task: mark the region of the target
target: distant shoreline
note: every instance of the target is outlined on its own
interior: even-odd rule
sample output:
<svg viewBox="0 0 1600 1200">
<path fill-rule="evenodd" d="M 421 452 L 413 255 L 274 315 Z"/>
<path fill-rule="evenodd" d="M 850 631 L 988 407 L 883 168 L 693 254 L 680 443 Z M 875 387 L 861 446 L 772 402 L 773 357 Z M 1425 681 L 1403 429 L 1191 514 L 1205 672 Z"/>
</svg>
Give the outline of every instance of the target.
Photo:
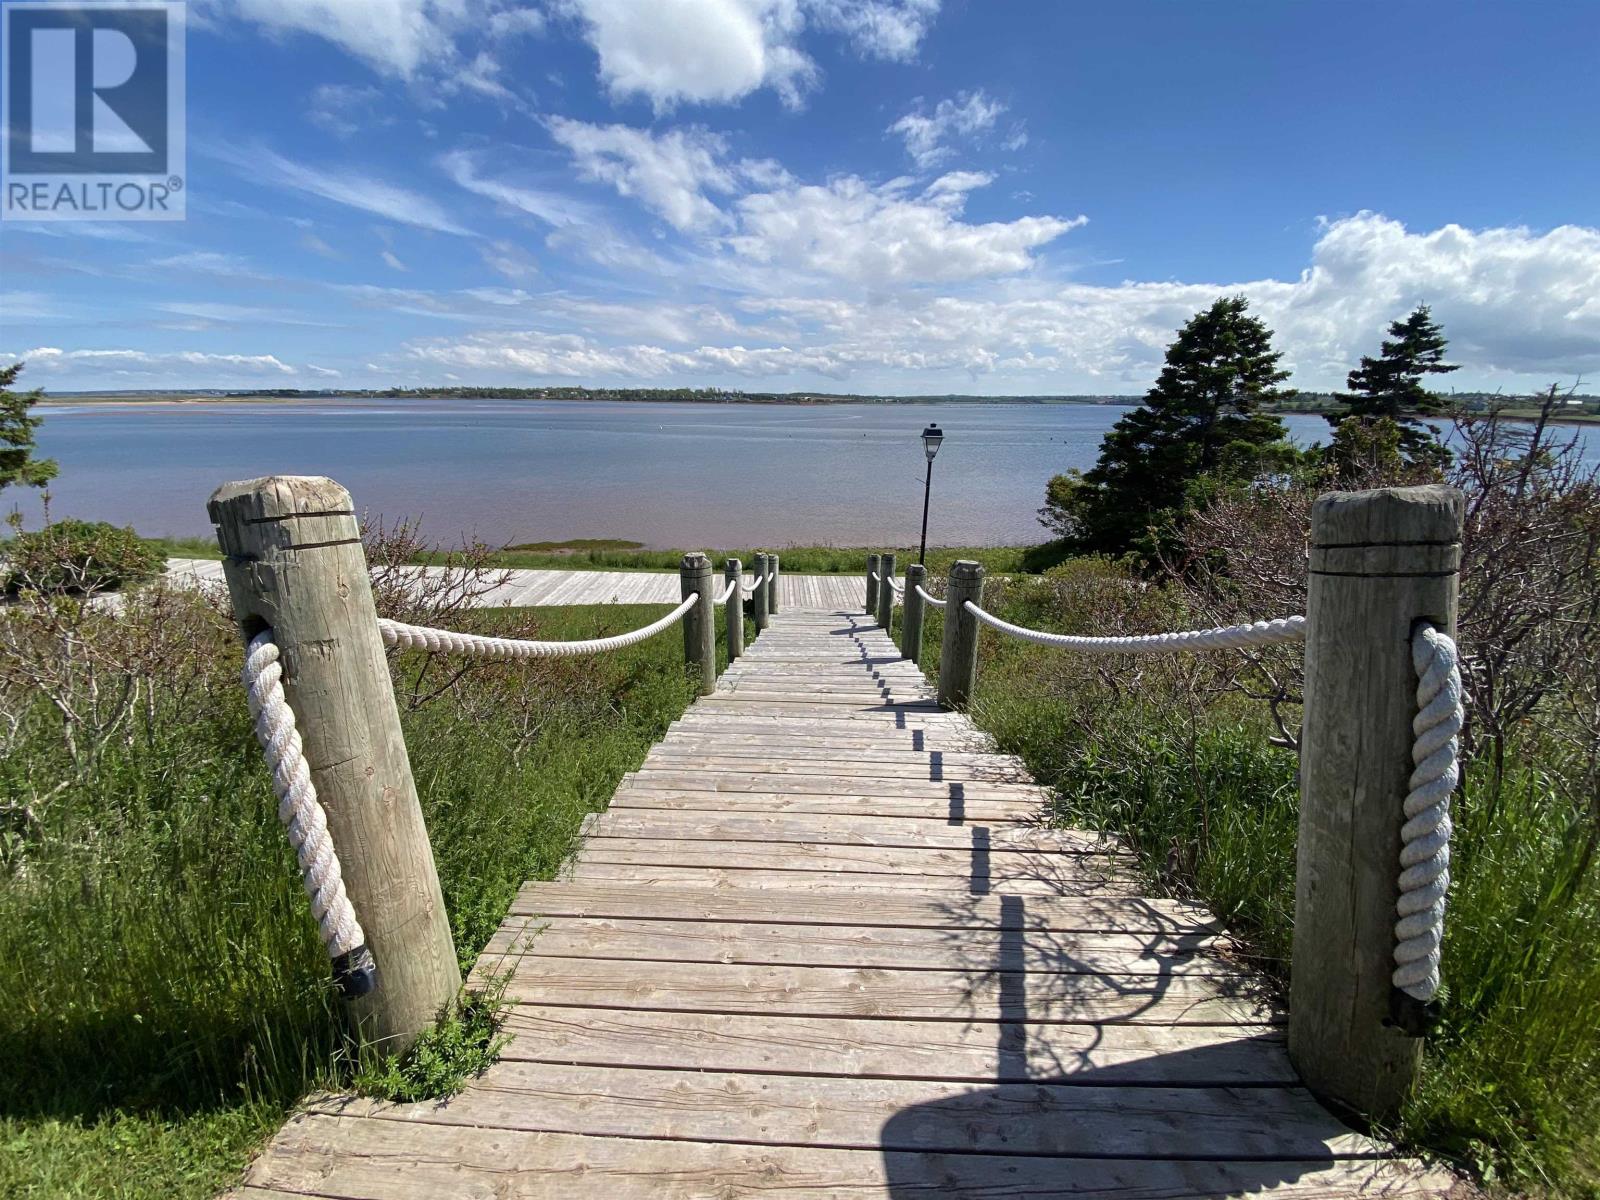
<svg viewBox="0 0 1600 1200">
<path fill-rule="evenodd" d="M 40 398 L 40 407 L 102 406 L 111 407 L 202 406 L 247 404 L 290 405 L 354 400 L 391 401 L 505 400 L 573 404 L 599 402 L 795 406 L 812 407 L 861 404 L 900 405 L 978 404 L 989 405 L 1073 405 L 1097 407 L 1135 407 L 1143 397 L 1131 395 L 993 396 L 967 395 L 878 396 L 804 393 L 741 393 L 703 394 L 657 393 L 650 390 L 549 389 L 474 389 L 390 392 L 352 391 L 304 392 L 263 391 L 259 392 L 159 392 L 47 393 Z M 1330 411 L 1325 402 L 1269 408 L 1273 415 L 1327 416 Z M 1600 411 L 1554 414 L 1550 423 L 1577 426 L 1600 425 Z M 1509 420 L 1530 421 L 1538 419 L 1537 409 L 1523 405 L 1506 407 L 1500 414 Z M 1600 405 L 1600 397 L 1579 397 L 1589 406 Z"/>
<path fill-rule="evenodd" d="M 400 393 L 358 391 L 300 392 L 209 392 L 203 391 L 46 393 L 39 403 L 52 406 L 89 405 L 228 404 L 287 404 L 358 400 L 390 401 L 506 400 L 551 403 L 662 403 L 791 406 L 947 404 L 991 404 L 1131 406 L 1139 403 L 1140 396 L 997 396 L 957 395 L 883 396 L 798 393 L 654 394 L 646 390 L 632 392 L 592 390 L 585 394 L 548 394 L 526 389 L 466 389 L 462 391 L 408 391 Z"/>
</svg>

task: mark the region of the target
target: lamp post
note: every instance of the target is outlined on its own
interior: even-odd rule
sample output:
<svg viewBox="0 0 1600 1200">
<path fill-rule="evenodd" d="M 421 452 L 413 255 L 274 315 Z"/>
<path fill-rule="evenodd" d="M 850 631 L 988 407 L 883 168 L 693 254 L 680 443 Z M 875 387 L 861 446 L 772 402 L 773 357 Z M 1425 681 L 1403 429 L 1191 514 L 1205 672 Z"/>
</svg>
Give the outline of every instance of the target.
<svg viewBox="0 0 1600 1200">
<path fill-rule="evenodd" d="M 937 424 L 930 424 L 921 435 L 924 447 L 927 464 L 925 480 L 925 491 L 921 538 L 918 563 L 925 564 L 928 513 L 931 490 L 931 471 L 933 462 L 944 436 Z"/>
</svg>

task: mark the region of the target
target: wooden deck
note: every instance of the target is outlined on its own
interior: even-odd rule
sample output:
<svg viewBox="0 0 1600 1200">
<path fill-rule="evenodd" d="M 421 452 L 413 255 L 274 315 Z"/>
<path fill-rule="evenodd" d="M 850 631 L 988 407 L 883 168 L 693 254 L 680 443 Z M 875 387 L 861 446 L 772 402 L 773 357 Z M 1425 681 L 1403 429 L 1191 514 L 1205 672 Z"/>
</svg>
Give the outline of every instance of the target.
<svg viewBox="0 0 1600 1200">
<path fill-rule="evenodd" d="M 250 1170 L 240 1197 L 432 1198 L 877 1197 L 1217 1196 L 1272 1192 L 1300 1197 L 1439 1195 L 1450 1185 L 1337 1122 L 1294 1079 L 1275 1001 L 1230 954 L 1215 920 L 1194 905 L 1143 897 L 1127 856 L 1108 840 L 1037 824 L 1042 796 L 1016 761 L 992 752 L 964 716 L 940 712 L 921 676 L 862 615 L 787 609 L 624 783 L 561 881 L 526 885 L 478 970 L 509 973 L 511 1043 L 503 1060 L 449 1103 L 396 1105 L 346 1097 L 320 1097 L 285 1127 Z"/>
<path fill-rule="evenodd" d="M 481 607 L 590 605 L 595 604 L 677 604 L 681 598 L 680 577 L 674 572 L 517 569 L 493 572 L 505 576 L 505 582 L 478 598 Z M 781 575 L 784 600 L 795 608 L 838 609 L 862 603 L 865 582 L 857 575 Z M 177 558 L 167 560 L 167 577 L 183 585 L 224 584 L 222 563 L 216 560 Z M 416 568 L 419 572 L 435 574 L 440 568 Z M 746 586 L 754 582 L 746 572 Z"/>
</svg>

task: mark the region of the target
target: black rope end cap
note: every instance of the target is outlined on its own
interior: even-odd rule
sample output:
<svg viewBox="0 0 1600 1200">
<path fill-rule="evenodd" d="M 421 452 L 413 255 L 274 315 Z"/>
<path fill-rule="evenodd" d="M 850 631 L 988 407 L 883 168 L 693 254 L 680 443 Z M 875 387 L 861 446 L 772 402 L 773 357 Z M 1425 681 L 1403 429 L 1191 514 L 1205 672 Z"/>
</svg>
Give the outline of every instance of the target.
<svg viewBox="0 0 1600 1200">
<path fill-rule="evenodd" d="M 1393 989 L 1391 997 L 1391 1010 L 1388 1024 L 1412 1038 L 1420 1038 L 1428 1036 L 1437 1024 L 1441 1014 L 1442 1007 L 1438 1000 L 1423 1002 L 1398 989 Z"/>
<path fill-rule="evenodd" d="M 334 977 L 343 998 L 348 1001 L 370 994 L 378 986 L 378 970 L 374 959 L 367 945 L 363 944 L 333 958 Z"/>
</svg>

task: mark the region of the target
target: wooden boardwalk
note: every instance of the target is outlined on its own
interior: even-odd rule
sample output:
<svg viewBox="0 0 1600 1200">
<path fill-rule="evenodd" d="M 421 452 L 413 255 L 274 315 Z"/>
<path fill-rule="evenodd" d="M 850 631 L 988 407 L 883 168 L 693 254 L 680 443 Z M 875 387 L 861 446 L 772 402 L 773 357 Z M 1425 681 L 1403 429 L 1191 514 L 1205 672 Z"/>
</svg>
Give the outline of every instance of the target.
<svg viewBox="0 0 1600 1200">
<path fill-rule="evenodd" d="M 511 1043 L 502 1061 L 450 1102 L 402 1105 L 324 1096 L 288 1124 L 250 1170 L 240 1197 L 434 1198 L 877 1197 L 1217 1196 L 1271 1192 L 1302 1197 L 1440 1195 L 1451 1181 L 1400 1160 L 1333 1118 L 1298 1084 L 1285 1052 L 1279 1007 L 1232 955 L 1214 919 L 1194 905 L 1143 897 L 1127 856 L 1108 840 L 1038 825 L 1042 796 L 1015 760 L 993 753 L 964 716 L 939 711 L 921 675 L 864 616 L 787 609 L 624 782 L 561 881 L 526 885 L 478 970 L 509 973 Z"/>
<path fill-rule="evenodd" d="M 491 573 L 505 576 L 505 582 L 477 598 L 480 607 L 612 604 L 677 604 L 682 596 L 678 572 L 514 569 Z M 858 604 L 864 585 L 857 575 L 781 575 L 784 599 L 795 608 L 836 609 Z M 223 565 L 217 560 L 177 558 L 167 560 L 167 577 L 183 585 L 223 584 Z M 420 572 L 435 574 L 440 568 L 416 568 Z M 748 572 L 745 576 L 747 586 L 754 581 Z"/>
</svg>

